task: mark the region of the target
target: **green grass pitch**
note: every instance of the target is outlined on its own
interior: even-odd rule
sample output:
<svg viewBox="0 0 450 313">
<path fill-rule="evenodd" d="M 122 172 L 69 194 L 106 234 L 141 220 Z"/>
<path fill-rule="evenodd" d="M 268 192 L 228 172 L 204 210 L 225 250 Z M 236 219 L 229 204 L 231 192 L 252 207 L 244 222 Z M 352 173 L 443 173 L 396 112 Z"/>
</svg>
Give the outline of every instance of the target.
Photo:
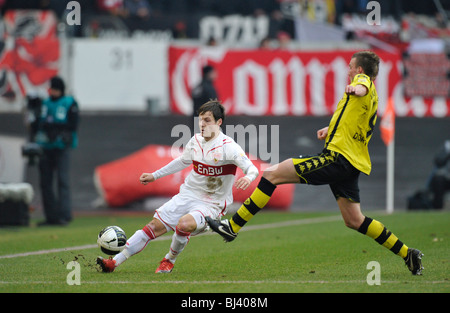
<svg viewBox="0 0 450 313">
<path fill-rule="evenodd" d="M 94 261 L 101 252 L 95 245 L 98 232 L 107 225 L 119 225 L 130 236 L 149 221 L 153 215 L 125 216 L 121 215 L 77 217 L 68 227 L 42 227 L 0 228 L 0 293 L 31 292 L 95 293 L 100 292 L 191 293 L 288 293 L 319 292 L 419 292 L 450 293 L 450 212 L 439 212 L 403 212 L 387 215 L 377 212 L 366 214 L 379 220 L 408 246 L 418 248 L 425 254 L 423 261 L 425 269 L 422 276 L 412 276 L 401 259 L 371 239 L 345 227 L 340 216 L 335 213 L 293 213 L 261 212 L 249 223 L 232 243 L 224 243 L 221 237 L 211 232 L 191 238 L 184 252 L 179 256 L 172 274 L 154 274 L 155 269 L 169 249 L 171 233 L 151 243 L 143 251 L 126 262 L 113 273 L 104 274 L 98 271 Z M 371 271 L 366 265 L 373 260 L 380 264 L 380 285 L 369 285 L 366 280 Z M 66 268 L 70 261 L 76 261 L 79 265 L 79 285 L 69 285 L 67 280 L 77 278 L 70 273 L 76 268 Z"/>
</svg>

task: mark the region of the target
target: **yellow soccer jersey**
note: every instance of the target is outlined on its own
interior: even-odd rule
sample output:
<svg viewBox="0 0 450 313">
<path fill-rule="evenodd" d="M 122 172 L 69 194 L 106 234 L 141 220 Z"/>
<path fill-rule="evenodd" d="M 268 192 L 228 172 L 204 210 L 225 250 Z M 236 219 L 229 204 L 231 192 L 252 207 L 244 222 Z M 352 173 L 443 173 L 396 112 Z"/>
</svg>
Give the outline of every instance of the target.
<svg viewBox="0 0 450 313">
<path fill-rule="evenodd" d="M 371 173 L 371 163 L 368 148 L 368 144 L 371 138 L 377 118 L 378 96 L 374 85 L 370 78 L 364 74 L 356 74 L 350 85 L 362 85 L 368 88 L 368 93 L 364 96 L 349 95 L 345 94 L 339 102 L 330 122 L 327 136 L 325 144 L 326 149 L 340 153 L 356 168 L 360 171 L 368 175 Z"/>
</svg>

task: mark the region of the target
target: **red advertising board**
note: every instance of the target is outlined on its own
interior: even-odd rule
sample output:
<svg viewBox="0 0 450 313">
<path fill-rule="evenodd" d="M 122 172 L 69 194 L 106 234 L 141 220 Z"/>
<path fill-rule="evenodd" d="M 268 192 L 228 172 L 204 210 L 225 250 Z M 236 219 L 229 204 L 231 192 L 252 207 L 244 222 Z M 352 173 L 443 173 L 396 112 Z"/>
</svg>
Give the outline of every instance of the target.
<svg viewBox="0 0 450 313">
<path fill-rule="evenodd" d="M 180 186 L 188 175 L 193 170 L 191 165 L 178 173 L 160 178 L 157 183 L 144 186 L 139 182 L 139 178 L 142 173 L 142 164 L 148 164 L 147 171 L 153 172 L 169 163 L 178 154 L 173 152 L 172 147 L 160 145 L 149 145 L 130 155 L 108 163 L 100 165 L 95 168 L 94 175 L 97 189 L 107 205 L 111 207 L 121 207 L 131 202 L 148 197 L 171 197 L 178 193 Z M 294 195 L 294 185 L 290 184 L 285 184 L 277 187 L 273 197 L 269 200 L 268 207 L 287 211 L 292 203 Z M 259 170 L 259 175 L 246 190 L 237 189 L 233 187 L 233 198 L 236 203 L 242 203 L 249 197 L 259 182 L 263 173 L 262 169 L 266 168 L 268 164 L 257 158 L 250 156 L 253 163 Z M 236 180 L 245 175 L 239 168 L 236 172 Z"/>
<path fill-rule="evenodd" d="M 342 97 L 344 88 L 348 81 L 348 64 L 354 51 L 312 52 L 241 50 L 230 50 L 220 47 L 206 47 L 200 48 L 171 46 L 169 50 L 169 83 L 171 111 L 175 113 L 189 115 L 192 111 L 192 102 L 189 91 L 201 80 L 201 66 L 208 64 L 214 66 L 218 73 L 215 85 L 220 99 L 230 115 L 294 115 L 298 116 L 305 115 L 319 116 L 332 114 L 338 101 Z M 420 97 L 405 98 L 401 76 L 402 62 L 399 55 L 381 52 L 377 52 L 382 60 L 378 77 L 375 82 L 379 97 L 379 114 L 383 113 L 390 96 L 394 100 L 396 116 L 450 116 L 450 100 L 446 98 L 425 99 Z"/>
</svg>

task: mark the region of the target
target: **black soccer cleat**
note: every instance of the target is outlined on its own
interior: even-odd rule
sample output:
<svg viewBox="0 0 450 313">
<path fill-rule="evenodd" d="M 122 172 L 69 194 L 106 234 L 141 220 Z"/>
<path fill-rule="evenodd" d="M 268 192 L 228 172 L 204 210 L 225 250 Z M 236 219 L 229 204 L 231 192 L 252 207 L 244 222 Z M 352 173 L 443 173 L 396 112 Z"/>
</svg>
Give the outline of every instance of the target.
<svg viewBox="0 0 450 313">
<path fill-rule="evenodd" d="M 413 275 L 422 275 L 422 271 L 424 268 L 422 265 L 422 258 L 424 255 L 422 252 L 416 249 L 408 248 L 407 256 L 406 256 L 404 260 L 406 265 Z"/>
<path fill-rule="evenodd" d="M 222 236 L 223 238 L 226 242 L 230 242 L 234 240 L 237 236 L 238 234 L 233 231 L 229 222 L 227 219 L 223 220 L 215 220 L 208 216 L 205 217 L 205 218 L 212 230 Z"/>
</svg>

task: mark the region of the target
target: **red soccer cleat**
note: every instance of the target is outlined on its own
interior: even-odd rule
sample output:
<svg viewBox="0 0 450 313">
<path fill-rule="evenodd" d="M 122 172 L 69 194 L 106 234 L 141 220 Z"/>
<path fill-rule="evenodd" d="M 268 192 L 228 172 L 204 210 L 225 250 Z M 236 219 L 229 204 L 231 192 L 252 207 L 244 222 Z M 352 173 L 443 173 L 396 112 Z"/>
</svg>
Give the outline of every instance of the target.
<svg viewBox="0 0 450 313">
<path fill-rule="evenodd" d="M 174 266 L 174 264 L 167 259 L 165 257 L 160 263 L 159 267 L 156 269 L 155 273 L 170 273 L 172 270 Z"/>
<path fill-rule="evenodd" d="M 107 259 L 101 258 L 103 257 L 98 257 L 97 260 L 97 264 L 101 266 L 102 272 L 109 273 L 114 271 L 115 267 L 116 261 L 111 258 Z"/>
</svg>

